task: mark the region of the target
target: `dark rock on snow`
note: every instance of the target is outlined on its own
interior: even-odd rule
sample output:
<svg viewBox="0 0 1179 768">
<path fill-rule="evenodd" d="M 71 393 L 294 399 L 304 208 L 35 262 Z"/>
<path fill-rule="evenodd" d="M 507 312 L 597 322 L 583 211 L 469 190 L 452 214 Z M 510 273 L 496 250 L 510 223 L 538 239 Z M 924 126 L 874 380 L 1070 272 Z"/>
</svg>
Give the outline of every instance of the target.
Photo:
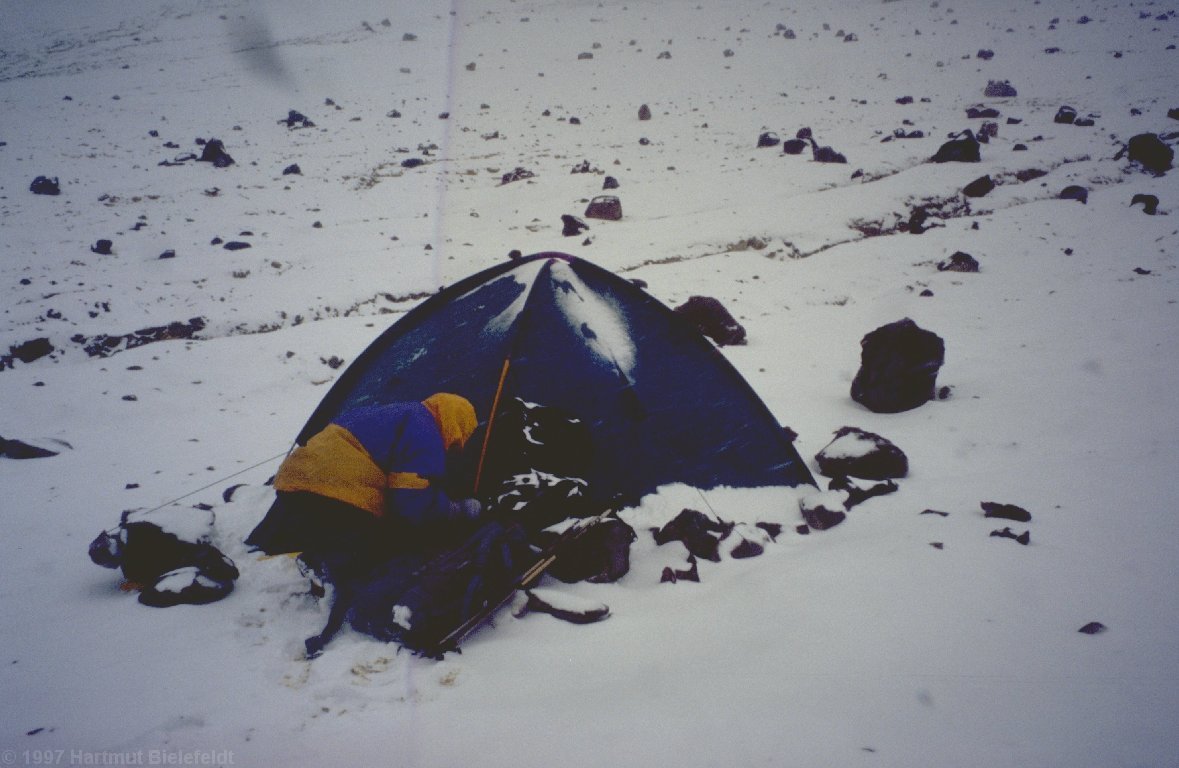
<svg viewBox="0 0 1179 768">
<path fill-rule="evenodd" d="M 734 559 L 746 559 L 758 556 L 764 553 L 764 547 L 758 543 L 748 539 L 742 539 L 740 543 L 729 552 L 730 556 Z"/>
<path fill-rule="evenodd" d="M 29 363 L 51 354 L 56 349 L 47 337 L 39 337 L 21 343 L 17 345 L 10 346 L 9 351 L 11 357 L 24 363 Z"/>
<path fill-rule="evenodd" d="M 694 556 L 690 554 L 686 562 L 690 565 L 687 569 L 676 570 L 666 566 L 663 571 L 660 579 L 661 583 L 674 583 L 681 581 L 699 582 L 698 559 Z"/>
<path fill-rule="evenodd" d="M 89 249 L 94 253 L 100 255 L 111 255 L 113 243 L 108 239 L 99 239 Z"/>
<path fill-rule="evenodd" d="M 876 413 L 895 413 L 915 408 L 934 398 L 937 372 L 944 361 L 944 342 L 937 334 L 923 329 L 910 319 L 906 318 L 876 329 L 863 337 L 861 344 L 861 365 L 851 385 L 851 397 Z"/>
<path fill-rule="evenodd" d="M 906 131 L 901 128 L 897 128 L 888 136 L 882 139 L 882 143 L 888 142 L 894 139 L 902 140 L 911 139 L 920 139 L 925 137 L 923 130 L 916 130 Z"/>
<path fill-rule="evenodd" d="M 107 357 L 120 350 L 133 348 L 157 341 L 192 338 L 208 324 L 203 317 L 195 317 L 186 322 L 177 321 L 164 326 L 147 327 L 127 334 L 117 335 L 102 334 L 92 337 L 76 335 L 71 340 L 84 346 L 84 351 L 92 357 Z"/>
<path fill-rule="evenodd" d="M 218 139 L 213 138 L 206 141 L 202 152 L 198 160 L 201 162 L 209 162 L 218 168 L 223 168 L 232 165 L 235 161 L 226 151 L 223 142 Z"/>
<path fill-rule="evenodd" d="M 237 491 L 246 486 L 246 483 L 239 483 L 230 486 L 223 490 L 221 498 L 225 504 L 231 503 Z"/>
<path fill-rule="evenodd" d="M 734 345 L 743 345 L 746 341 L 746 330 L 728 311 L 718 299 L 704 296 L 692 296 L 683 304 L 673 310 L 701 331 L 702 334 L 710 338 L 719 346 Z"/>
<path fill-rule="evenodd" d="M 815 162 L 826 163 L 844 164 L 847 163 L 846 157 L 829 146 L 820 146 L 812 137 L 809 140 L 812 147 L 812 158 Z"/>
<path fill-rule="evenodd" d="M 1071 185 L 1064 188 L 1058 195 L 1059 199 L 1066 200 L 1075 200 L 1087 205 L 1088 190 L 1082 186 L 1076 185 Z"/>
<path fill-rule="evenodd" d="M 974 106 L 966 109 L 966 114 L 968 119 L 978 119 L 982 118 L 989 119 L 997 118 L 1001 115 L 998 109 L 991 107 Z"/>
<path fill-rule="evenodd" d="M 562 235 L 566 237 L 577 236 L 582 232 L 589 228 L 587 224 L 579 218 L 568 214 L 561 215 L 563 227 Z"/>
<path fill-rule="evenodd" d="M 1010 527 L 1006 527 L 1000 530 L 991 531 L 990 537 L 1007 538 L 1012 539 L 1025 546 L 1030 543 L 1030 532 L 1026 531 L 1021 534 L 1017 534 L 1012 531 Z"/>
<path fill-rule="evenodd" d="M 646 121 L 651 119 L 651 111 L 647 103 L 640 106 L 638 113 L 638 119 L 641 121 Z"/>
<path fill-rule="evenodd" d="M 759 522 L 754 525 L 768 534 L 772 541 L 776 541 L 777 537 L 781 535 L 783 527 L 782 524 L 766 522 Z"/>
<path fill-rule="evenodd" d="M 968 197 L 975 198 L 982 197 L 990 193 L 996 186 L 992 178 L 988 175 L 984 175 L 966 185 L 963 189 L 963 194 Z"/>
<path fill-rule="evenodd" d="M 800 511 L 809 528 L 816 530 L 827 530 L 843 522 L 846 518 L 846 513 L 840 493 L 826 492 L 805 497 L 800 503 Z"/>
<path fill-rule="evenodd" d="M 1155 215 L 1159 204 L 1159 200 L 1157 196 L 1149 194 L 1144 194 L 1140 193 L 1134 195 L 1130 203 L 1131 206 L 1142 203 L 1143 207 L 1143 212 L 1149 215 Z"/>
<path fill-rule="evenodd" d="M 1017 96 L 1017 90 L 1006 80 L 1002 81 L 990 80 L 984 90 L 984 95 L 991 98 L 1013 98 Z"/>
<path fill-rule="evenodd" d="M 835 477 L 828 483 L 828 489 L 834 491 L 843 491 L 847 493 L 847 499 L 844 504 L 844 509 L 849 510 L 867 500 L 878 496 L 887 495 L 897 491 L 899 486 L 892 479 L 876 481 L 850 477 Z"/>
<path fill-rule="evenodd" d="M 996 518 L 1010 520 L 1016 522 L 1031 522 L 1031 514 L 1026 510 L 1016 505 L 993 502 L 981 502 L 981 507 L 986 518 Z"/>
<path fill-rule="evenodd" d="M 757 147 L 761 148 L 776 147 L 781 141 L 777 134 L 772 132 L 765 132 L 760 134 L 757 141 Z"/>
<path fill-rule="evenodd" d="M 854 477 L 871 480 L 885 480 L 905 477 L 908 472 L 908 460 L 903 451 L 890 441 L 879 435 L 856 427 L 846 426 L 836 431 L 834 439 L 816 455 L 819 471 L 826 476 L 836 478 Z"/>
<path fill-rule="evenodd" d="M 44 195 L 55 196 L 60 194 L 60 186 L 57 176 L 51 179 L 44 176 L 39 176 L 34 179 L 30 185 L 30 191 L 35 194 Z"/>
<path fill-rule="evenodd" d="M 672 541 L 678 541 L 684 544 L 691 555 L 715 562 L 720 562 L 719 542 L 731 532 L 734 524 L 719 521 L 693 509 L 684 509 L 671 521 L 653 533 L 655 543 L 661 546 Z"/>
<path fill-rule="evenodd" d="M 734 559 L 747 559 L 759 556 L 764 553 L 764 546 L 760 543 L 742 535 L 738 535 L 739 542 L 729 550 L 729 556 Z"/>
<path fill-rule="evenodd" d="M 297 164 L 291 164 L 286 167 L 282 170 L 282 175 L 302 175 L 301 167 Z"/>
<path fill-rule="evenodd" d="M 906 225 L 906 229 L 910 234 L 917 235 L 923 234 L 929 227 L 926 226 L 926 222 L 929 218 L 929 214 L 927 210 L 923 208 L 917 208 L 912 212 Z"/>
<path fill-rule="evenodd" d="M 315 123 L 300 112 L 292 109 L 288 111 L 288 115 L 285 119 L 277 121 L 280 124 L 284 124 L 291 129 L 298 129 L 315 127 Z"/>
<path fill-rule="evenodd" d="M 522 167 L 516 167 L 513 171 L 506 173 L 501 176 L 501 185 L 505 185 L 517 181 L 535 177 L 534 173 Z"/>
<path fill-rule="evenodd" d="M 600 195 L 591 200 L 584 213 L 584 217 L 605 220 L 616 221 L 622 219 L 622 210 L 621 203 L 618 197 L 609 195 Z"/>
<path fill-rule="evenodd" d="M 1130 161 L 1137 163 L 1146 170 L 1156 175 L 1161 175 L 1171 169 L 1175 151 L 1157 135 L 1150 132 L 1133 136 L 1124 148 L 1114 157 L 1119 160 L 1123 155 L 1127 155 Z"/>
<path fill-rule="evenodd" d="M 1054 118 L 1054 123 L 1061 124 L 1073 124 L 1077 117 L 1077 110 L 1070 106 L 1064 105 L 1059 108 Z"/>
<path fill-rule="evenodd" d="M 1047 171 L 1040 169 L 1027 169 L 1016 172 L 1015 176 L 1017 180 L 1024 183 L 1047 175 Z"/>
<path fill-rule="evenodd" d="M 939 271 L 947 271 L 967 273 L 977 273 L 979 270 L 979 264 L 977 260 L 969 254 L 959 251 L 951 255 L 949 259 L 939 263 L 937 267 Z"/>
<path fill-rule="evenodd" d="M 951 139 L 943 144 L 931 159 L 934 163 L 957 162 L 981 162 L 980 143 L 970 130 L 966 129 L 961 133 L 952 135 Z"/>
<path fill-rule="evenodd" d="M 782 142 L 783 152 L 784 154 L 793 155 L 800 155 L 807 147 L 808 145 L 805 139 L 793 138 Z"/>
<path fill-rule="evenodd" d="M 606 176 L 603 183 L 603 190 L 611 190 L 616 189 L 620 186 L 618 181 L 615 177 L 611 176 Z"/>
<path fill-rule="evenodd" d="M 1098 634 L 1107 630 L 1107 626 L 1099 622 L 1094 621 L 1086 624 L 1079 629 L 1078 632 L 1089 635 L 1093 635 Z"/>
</svg>

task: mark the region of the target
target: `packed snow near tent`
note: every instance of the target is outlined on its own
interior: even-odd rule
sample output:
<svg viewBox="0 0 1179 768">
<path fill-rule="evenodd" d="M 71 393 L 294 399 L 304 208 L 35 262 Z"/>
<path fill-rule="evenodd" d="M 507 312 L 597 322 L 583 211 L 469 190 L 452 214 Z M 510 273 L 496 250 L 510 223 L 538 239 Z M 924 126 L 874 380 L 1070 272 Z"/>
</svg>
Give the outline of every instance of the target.
<svg viewBox="0 0 1179 768">
<path fill-rule="evenodd" d="M 1132 138 L 1150 133 L 1174 148 L 1178 21 L 1173 8 L 1127 2 L 854 2 L 847 4 L 506 2 L 391 4 L 181 0 L 173 3 L 5 4 L 0 32 L 0 307 L 0 481 L 4 494 L 0 743 L 5 761 L 112 762 L 140 752 L 214 764 L 574 765 L 1170 765 L 1179 753 L 1176 559 L 1177 417 L 1175 173 L 1120 154 Z M 634 281 L 670 308 L 702 295 L 719 299 L 745 328 L 746 343 L 719 349 L 784 427 L 825 491 L 816 456 L 845 425 L 883 436 L 906 452 L 909 470 L 895 492 L 866 500 L 835 527 L 801 536 L 793 492 L 671 486 L 626 511 L 639 534 L 621 582 L 544 586 L 611 611 L 608 619 L 584 626 L 508 612 L 439 662 L 346 632 L 315 662 L 302 659 L 302 638 L 322 624 L 325 609 L 288 559 L 253 560 L 240 544 L 269 506 L 267 480 L 326 392 L 380 333 L 444 288 L 516 252 L 565 251 Z M 214 515 L 216 542 L 242 571 L 230 596 L 209 605 L 147 608 L 86 557 L 87 543 L 129 511 L 177 500 L 177 509 Z M 944 398 L 893 415 L 872 412 L 849 397 L 865 334 L 906 317 L 945 339 Z M 757 557 L 698 562 L 700 581 L 661 582 L 665 567 L 684 568 L 684 549 L 657 545 L 648 532 L 688 507 L 733 521 L 780 519 L 784 532 Z M 985 137 L 978 162 L 929 163 L 943 142 L 967 129 Z M 584 217 L 610 175 L 622 219 Z M 1031 513 L 1029 524 L 986 518 L 982 502 L 1017 505 Z M 768 133 L 807 146 L 799 155 L 756 144 Z M 979 263 L 977 274 L 947 267 L 961 251 Z M 215 138 L 233 163 L 199 160 Z M 564 238 L 562 216 L 589 226 Z M 990 535 L 1007 525 L 1029 543 Z"/>
</svg>

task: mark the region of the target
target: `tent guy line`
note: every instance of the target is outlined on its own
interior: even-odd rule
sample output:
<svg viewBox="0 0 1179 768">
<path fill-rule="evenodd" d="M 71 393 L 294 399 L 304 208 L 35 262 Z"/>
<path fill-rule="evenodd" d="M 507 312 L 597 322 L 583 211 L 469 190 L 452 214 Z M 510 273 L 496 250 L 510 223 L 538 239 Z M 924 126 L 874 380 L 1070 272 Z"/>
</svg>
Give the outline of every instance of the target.
<svg viewBox="0 0 1179 768">
<path fill-rule="evenodd" d="M 282 458 L 288 455 L 293 448 L 293 444 L 280 453 L 257 462 L 228 475 L 219 478 L 205 485 L 163 503 L 144 512 L 146 514 L 154 512 L 177 503 L 216 486 L 224 482 Z"/>
</svg>

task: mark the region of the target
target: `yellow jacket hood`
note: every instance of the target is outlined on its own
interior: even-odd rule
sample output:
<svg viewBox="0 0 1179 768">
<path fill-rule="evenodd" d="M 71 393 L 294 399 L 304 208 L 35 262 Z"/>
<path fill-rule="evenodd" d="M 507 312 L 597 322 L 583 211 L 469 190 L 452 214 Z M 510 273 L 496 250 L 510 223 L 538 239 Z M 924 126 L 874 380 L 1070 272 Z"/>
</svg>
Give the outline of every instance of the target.
<svg viewBox="0 0 1179 768">
<path fill-rule="evenodd" d="M 447 393 L 437 393 L 421 402 L 433 416 L 440 430 L 445 450 L 450 451 L 454 446 L 463 447 L 477 426 L 477 417 L 473 405 L 466 399 L 458 395 Z"/>
</svg>

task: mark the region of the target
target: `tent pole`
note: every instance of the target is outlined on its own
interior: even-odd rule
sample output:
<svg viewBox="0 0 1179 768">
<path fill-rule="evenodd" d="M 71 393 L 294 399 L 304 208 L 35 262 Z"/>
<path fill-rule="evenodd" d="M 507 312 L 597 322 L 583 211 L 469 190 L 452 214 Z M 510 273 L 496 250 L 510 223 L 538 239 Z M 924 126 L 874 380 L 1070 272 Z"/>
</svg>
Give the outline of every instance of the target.
<svg viewBox="0 0 1179 768">
<path fill-rule="evenodd" d="M 477 496 L 480 486 L 481 477 L 485 459 L 494 422 L 504 387 L 511 360 L 510 356 L 504 360 L 496 391 L 488 418 L 488 422 L 482 445 L 474 483 L 473 493 Z"/>
</svg>

